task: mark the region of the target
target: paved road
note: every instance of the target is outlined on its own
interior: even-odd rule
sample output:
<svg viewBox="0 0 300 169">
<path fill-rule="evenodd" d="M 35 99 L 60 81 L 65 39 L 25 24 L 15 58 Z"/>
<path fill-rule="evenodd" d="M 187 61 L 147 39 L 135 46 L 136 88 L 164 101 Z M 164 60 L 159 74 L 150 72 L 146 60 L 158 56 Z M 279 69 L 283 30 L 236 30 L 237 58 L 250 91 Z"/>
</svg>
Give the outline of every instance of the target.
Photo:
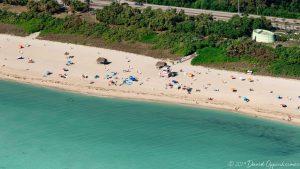
<svg viewBox="0 0 300 169">
<path fill-rule="evenodd" d="M 238 14 L 236 13 L 227 12 L 197 9 L 190 8 L 174 7 L 166 6 L 149 4 L 145 4 L 142 6 L 138 6 L 133 3 L 135 2 L 132 2 L 124 0 L 119 0 L 120 3 L 127 3 L 131 6 L 138 8 L 143 9 L 147 7 L 151 7 L 153 9 L 158 9 L 167 10 L 173 8 L 171 9 L 176 9 L 177 11 L 184 10 L 187 15 L 198 15 L 202 13 L 205 14 L 209 14 L 213 15 L 214 19 L 217 20 L 227 20 L 231 18 L 233 16 Z M 300 30 L 300 20 L 298 19 L 289 19 L 274 17 L 266 17 L 266 18 L 271 20 L 274 27 L 279 27 L 277 28 L 292 30 L 292 29 L 296 30 Z M 105 6 L 109 5 L 112 1 L 106 0 L 93 0 L 91 7 L 96 8 L 102 8 Z M 255 15 L 248 15 L 255 18 L 259 17 L 261 16 Z"/>
</svg>

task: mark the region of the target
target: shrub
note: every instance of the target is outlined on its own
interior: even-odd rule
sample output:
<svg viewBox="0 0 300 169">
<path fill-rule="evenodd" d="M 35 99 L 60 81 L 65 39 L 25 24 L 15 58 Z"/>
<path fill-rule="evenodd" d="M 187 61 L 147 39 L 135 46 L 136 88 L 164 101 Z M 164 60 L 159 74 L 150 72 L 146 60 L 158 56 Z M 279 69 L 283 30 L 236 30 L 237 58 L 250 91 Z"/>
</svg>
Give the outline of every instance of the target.
<svg viewBox="0 0 300 169">
<path fill-rule="evenodd" d="M 248 59 L 255 59 L 258 61 L 270 61 L 274 60 L 277 56 L 274 51 L 274 49 L 259 43 L 257 43 L 248 38 L 244 37 L 236 40 L 232 42 L 232 44 L 227 48 L 226 53 L 226 54 L 231 57 L 240 58 L 243 56 L 248 56 L 253 57 Z"/>
<path fill-rule="evenodd" d="M 84 12 L 88 11 L 88 4 L 82 2 L 78 0 L 71 0 L 70 3 L 70 7 L 72 11 L 75 11 Z"/>
<path fill-rule="evenodd" d="M 219 48 L 207 47 L 197 51 L 197 57 L 193 58 L 191 62 L 192 65 L 208 64 L 217 63 L 221 63 L 231 61 L 233 61 L 233 59 L 228 58 L 225 54 L 224 50 L 221 48 Z"/>
<path fill-rule="evenodd" d="M 52 13 L 52 14 L 60 11 L 60 7 L 57 1 L 55 0 L 41 0 L 39 1 L 31 0 L 27 3 L 27 7 L 30 11 L 35 12 L 43 12 Z"/>
<path fill-rule="evenodd" d="M 23 6 L 27 4 L 28 0 L 1 0 L 3 1 L 0 0 L 0 2 L 2 2 L 8 4 L 15 5 L 19 5 Z"/>
</svg>

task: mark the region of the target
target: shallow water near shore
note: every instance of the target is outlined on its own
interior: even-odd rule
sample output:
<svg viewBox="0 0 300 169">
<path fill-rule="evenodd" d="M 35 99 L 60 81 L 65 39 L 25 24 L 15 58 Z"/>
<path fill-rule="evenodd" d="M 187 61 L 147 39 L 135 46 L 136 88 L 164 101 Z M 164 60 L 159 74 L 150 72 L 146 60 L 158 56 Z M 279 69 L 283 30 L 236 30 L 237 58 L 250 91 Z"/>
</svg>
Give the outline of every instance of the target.
<svg viewBox="0 0 300 169">
<path fill-rule="evenodd" d="M 258 163 L 266 162 L 279 163 L 284 162 L 300 163 L 300 127 L 219 111 L 166 104 L 143 102 L 88 96 L 37 87 L 0 80 L 0 169 L 201 169 L 219 169 L 232 168 L 240 162 L 251 160 Z M 244 166 L 234 168 L 246 168 L 245 164 L 240 164 Z M 250 168 L 268 168 L 266 167 L 255 167 Z"/>
</svg>

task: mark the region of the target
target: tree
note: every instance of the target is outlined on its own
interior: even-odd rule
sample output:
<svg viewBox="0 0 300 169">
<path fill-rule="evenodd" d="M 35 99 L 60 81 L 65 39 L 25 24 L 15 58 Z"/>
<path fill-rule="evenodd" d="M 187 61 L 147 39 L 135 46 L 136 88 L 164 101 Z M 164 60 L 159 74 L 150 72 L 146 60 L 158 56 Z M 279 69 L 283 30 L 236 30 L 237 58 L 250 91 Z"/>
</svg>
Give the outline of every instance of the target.
<svg viewBox="0 0 300 169">
<path fill-rule="evenodd" d="M 70 4 L 71 10 L 75 11 L 84 12 L 88 11 L 88 7 L 86 3 L 84 3 L 79 0 L 71 0 Z"/>
<path fill-rule="evenodd" d="M 40 12 L 40 7 L 38 2 L 33 0 L 30 0 L 27 4 L 27 8 L 29 11 L 36 12 Z"/>
<path fill-rule="evenodd" d="M 22 5 L 22 6 L 27 4 L 28 0 L 2 0 L 3 2 L 4 3 L 14 5 Z"/>
<path fill-rule="evenodd" d="M 76 15 L 71 15 L 73 16 L 66 17 L 64 23 L 64 27 L 67 28 L 78 28 L 83 22 L 82 18 L 80 16 Z"/>
<path fill-rule="evenodd" d="M 55 13 L 59 11 L 60 9 L 60 7 L 57 1 L 55 0 L 40 0 L 41 10 L 47 12 L 51 13 Z"/>
<path fill-rule="evenodd" d="M 245 13 L 258 14 L 268 16 L 273 16 L 293 18 L 300 18 L 300 0 L 146 0 L 150 3 L 156 4 L 173 6 L 188 7 L 199 8 L 204 9 L 217 10 L 233 12 L 237 12 L 238 10 L 237 5 L 238 7 L 238 1 L 240 1 L 240 9 Z"/>
<path fill-rule="evenodd" d="M 44 12 L 53 13 L 51 14 L 58 12 L 60 9 L 60 7 L 57 1 L 55 0 L 41 0 L 39 1 L 31 0 L 27 3 L 27 7 L 30 11 L 37 12 Z"/>
<path fill-rule="evenodd" d="M 270 30 L 272 28 L 272 24 L 270 20 L 268 20 L 264 17 L 260 17 L 262 18 L 258 18 L 254 19 L 254 20 L 253 24 L 252 29 L 265 29 Z"/>
</svg>

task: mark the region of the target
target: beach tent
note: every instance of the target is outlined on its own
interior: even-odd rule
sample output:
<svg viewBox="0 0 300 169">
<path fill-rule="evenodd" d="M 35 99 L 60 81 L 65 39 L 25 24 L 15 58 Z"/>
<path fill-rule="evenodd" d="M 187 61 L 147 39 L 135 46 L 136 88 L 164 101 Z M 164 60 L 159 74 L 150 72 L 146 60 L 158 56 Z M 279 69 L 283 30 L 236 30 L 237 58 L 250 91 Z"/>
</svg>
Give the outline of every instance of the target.
<svg viewBox="0 0 300 169">
<path fill-rule="evenodd" d="M 129 76 L 129 79 L 132 81 L 139 81 L 133 76 Z"/>
<path fill-rule="evenodd" d="M 96 60 L 97 64 L 104 64 L 108 63 L 107 59 L 102 57 L 100 57 Z"/>
<path fill-rule="evenodd" d="M 242 101 L 243 100 L 247 102 L 249 102 L 251 100 L 246 97 L 242 97 Z"/>
<path fill-rule="evenodd" d="M 167 63 L 166 62 L 158 61 L 156 64 L 156 68 L 159 69 L 163 68 L 163 67 L 167 66 Z"/>
<path fill-rule="evenodd" d="M 72 65 L 75 63 L 71 60 L 69 58 L 66 64 L 67 66 Z"/>
<path fill-rule="evenodd" d="M 169 77 L 169 73 L 165 71 L 161 71 L 163 72 L 160 72 L 160 77 Z"/>
</svg>

